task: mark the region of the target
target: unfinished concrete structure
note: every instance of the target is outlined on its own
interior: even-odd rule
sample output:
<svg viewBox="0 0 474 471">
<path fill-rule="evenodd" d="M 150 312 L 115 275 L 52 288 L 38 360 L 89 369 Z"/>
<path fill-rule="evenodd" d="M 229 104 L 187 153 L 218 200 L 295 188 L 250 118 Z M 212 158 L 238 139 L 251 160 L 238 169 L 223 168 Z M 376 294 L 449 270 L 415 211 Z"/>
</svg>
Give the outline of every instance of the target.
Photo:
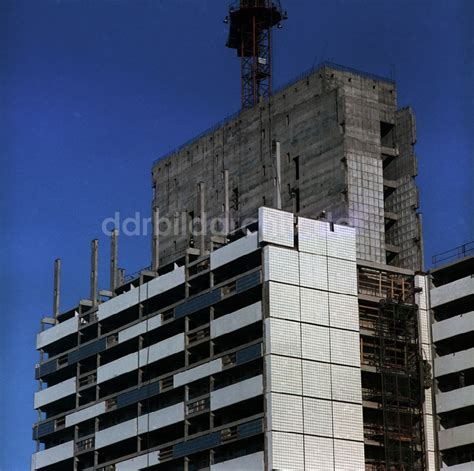
<svg viewBox="0 0 474 471">
<path fill-rule="evenodd" d="M 429 369 L 431 364 L 426 277 L 416 272 L 422 265 L 421 233 L 417 205 L 414 117 L 409 109 L 397 110 L 395 85 L 391 81 L 336 66 L 325 65 L 300 78 L 254 109 L 244 110 L 153 165 L 153 233 L 151 267 L 127 282 L 118 268 L 116 232 L 112 237 L 110 290 L 98 291 L 97 242 L 92 243 L 90 299 L 62 314 L 59 309 L 59 263 L 56 272 L 54 316 L 42 322 L 50 327 L 39 334 L 37 346 L 41 356 L 35 372 L 41 386 L 34 403 L 40 417 L 33 430 L 39 448 L 33 458 L 33 469 L 51 471 L 68 469 L 105 471 L 138 469 L 227 471 L 232 470 L 436 470 Z"/>
<path fill-rule="evenodd" d="M 438 419 L 438 437 L 442 468 L 454 471 L 466 471 L 474 469 L 474 242 L 462 246 L 434 257 L 434 262 L 441 261 L 438 266 L 430 271 L 431 277 L 432 334 L 435 353 L 434 366 L 436 408 Z"/>
<path fill-rule="evenodd" d="M 422 269 L 421 227 L 418 209 L 418 194 L 414 179 L 418 171 L 413 148 L 416 140 L 415 119 L 410 108 L 397 109 L 395 84 L 391 81 L 333 65 L 323 65 L 283 88 L 268 101 L 234 116 L 157 161 L 153 168 L 154 205 L 161 217 L 180 224 L 180 232 L 160 239 L 160 261 L 167 264 L 176 254 L 182 254 L 189 245 L 191 236 L 182 223 L 187 218 L 206 218 L 207 234 L 214 219 L 219 217 L 223 231 L 237 228 L 244 222 L 256 217 L 259 206 L 271 206 L 294 212 L 302 216 L 317 217 L 356 227 L 358 235 L 357 254 L 360 259 L 415 270 Z M 208 236 L 192 242 L 208 251 L 210 240 Z"/>
</svg>

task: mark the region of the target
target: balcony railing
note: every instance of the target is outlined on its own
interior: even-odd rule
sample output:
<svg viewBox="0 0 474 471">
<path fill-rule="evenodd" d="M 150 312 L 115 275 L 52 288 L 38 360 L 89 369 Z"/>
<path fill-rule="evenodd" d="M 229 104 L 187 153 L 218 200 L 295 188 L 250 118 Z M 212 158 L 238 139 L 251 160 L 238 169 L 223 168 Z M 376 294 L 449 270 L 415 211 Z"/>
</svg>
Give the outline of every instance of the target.
<svg viewBox="0 0 474 471">
<path fill-rule="evenodd" d="M 467 243 L 454 248 L 444 252 L 437 254 L 432 257 L 432 263 L 434 267 L 461 259 L 470 256 L 474 255 L 474 240 Z"/>
</svg>

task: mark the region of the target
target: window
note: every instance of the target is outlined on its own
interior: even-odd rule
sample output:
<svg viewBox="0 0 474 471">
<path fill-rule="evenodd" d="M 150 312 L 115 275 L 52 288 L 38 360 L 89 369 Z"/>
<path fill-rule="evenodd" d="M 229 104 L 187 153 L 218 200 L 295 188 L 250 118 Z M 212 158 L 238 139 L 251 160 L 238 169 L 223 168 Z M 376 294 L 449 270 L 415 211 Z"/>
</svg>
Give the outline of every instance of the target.
<svg viewBox="0 0 474 471">
<path fill-rule="evenodd" d="M 299 162 L 299 157 L 295 157 L 293 160 L 294 164 L 294 169 L 295 179 L 298 180 L 299 180 L 300 175 Z"/>
<path fill-rule="evenodd" d="M 395 128 L 394 124 L 389 123 L 381 121 L 380 124 L 380 135 L 381 145 L 382 147 L 386 147 L 393 148 L 395 143 L 394 135 L 395 133 Z"/>
</svg>

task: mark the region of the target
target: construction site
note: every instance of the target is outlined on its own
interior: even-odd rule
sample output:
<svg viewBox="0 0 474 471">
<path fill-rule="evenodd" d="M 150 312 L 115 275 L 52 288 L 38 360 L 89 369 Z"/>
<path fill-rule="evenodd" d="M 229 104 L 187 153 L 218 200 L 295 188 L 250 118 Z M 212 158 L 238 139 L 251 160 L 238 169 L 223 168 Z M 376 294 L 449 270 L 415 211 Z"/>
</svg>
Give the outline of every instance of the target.
<svg viewBox="0 0 474 471">
<path fill-rule="evenodd" d="M 60 311 L 60 259 L 55 262 L 54 304 L 51 316 L 42 319 L 37 343 L 40 359 L 35 371 L 40 390 L 34 395 L 38 418 L 32 430 L 37 446 L 31 469 L 44 471 L 197 470 L 418 471 L 439 469 L 432 389 L 432 350 L 428 275 L 423 272 L 422 229 L 417 186 L 416 123 L 411 108 L 398 108 L 396 84 L 390 79 L 330 63 L 322 63 L 280 89 L 272 90 L 272 31 L 288 18 L 279 2 L 267 0 L 241 0 L 231 7 L 224 21 L 230 27 L 227 47 L 237 54 L 241 64 L 241 110 L 153 163 L 151 264 L 130 278 L 119 267 L 117 230 L 111 236 L 110 287 L 98 289 L 98 241 L 92 241 L 90 297 L 66 312 Z M 164 232 L 163 220 L 180 229 Z"/>
</svg>

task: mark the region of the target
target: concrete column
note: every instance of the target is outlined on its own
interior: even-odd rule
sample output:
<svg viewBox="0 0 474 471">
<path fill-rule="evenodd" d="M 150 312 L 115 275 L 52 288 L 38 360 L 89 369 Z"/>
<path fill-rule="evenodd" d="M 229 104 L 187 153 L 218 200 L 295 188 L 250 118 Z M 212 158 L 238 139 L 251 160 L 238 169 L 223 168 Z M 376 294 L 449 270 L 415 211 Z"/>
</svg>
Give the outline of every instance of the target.
<svg viewBox="0 0 474 471">
<path fill-rule="evenodd" d="M 282 209 L 281 194 L 281 160 L 280 141 L 273 141 L 272 150 L 273 151 L 274 171 L 275 182 L 274 187 L 274 207 L 277 209 Z"/>
<path fill-rule="evenodd" d="M 230 231 L 230 213 L 229 190 L 229 172 L 226 168 L 224 171 L 224 235 L 227 236 Z"/>
<path fill-rule="evenodd" d="M 53 316 L 56 321 L 59 315 L 60 295 L 60 279 L 61 263 L 61 259 L 56 259 L 54 263 L 54 284 L 53 307 Z"/>
<path fill-rule="evenodd" d="M 94 307 L 97 305 L 98 297 L 98 240 L 94 239 L 91 243 L 91 266 L 90 289 L 90 298 Z"/>
<path fill-rule="evenodd" d="M 118 229 L 115 228 L 112 232 L 111 237 L 111 244 L 110 267 L 110 289 L 113 294 L 117 287 L 118 283 Z"/>
<path fill-rule="evenodd" d="M 206 231 L 207 227 L 206 220 L 205 194 L 206 186 L 204 182 L 200 182 L 197 189 L 198 193 L 199 215 L 200 228 L 199 235 L 199 249 L 202 256 L 205 251 Z"/>
<path fill-rule="evenodd" d="M 125 269 L 121 268 L 118 268 L 118 286 L 120 286 L 124 284 L 125 280 Z"/>
<path fill-rule="evenodd" d="M 153 230 L 152 239 L 152 271 L 157 271 L 159 267 L 159 207 L 153 207 L 152 218 L 152 232 Z"/>
</svg>

